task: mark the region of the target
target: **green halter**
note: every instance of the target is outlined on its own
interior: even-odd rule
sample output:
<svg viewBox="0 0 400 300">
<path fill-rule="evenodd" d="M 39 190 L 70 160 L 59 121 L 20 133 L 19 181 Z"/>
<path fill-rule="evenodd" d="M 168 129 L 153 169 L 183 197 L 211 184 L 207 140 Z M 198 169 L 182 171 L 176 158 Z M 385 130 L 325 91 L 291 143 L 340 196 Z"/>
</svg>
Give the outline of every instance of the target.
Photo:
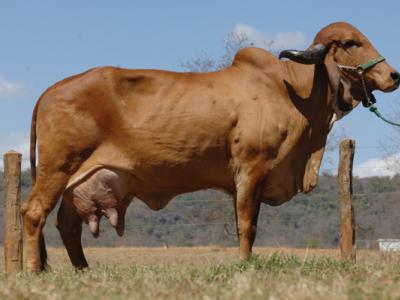
<svg viewBox="0 0 400 300">
<path fill-rule="evenodd" d="M 356 66 L 350 66 L 338 64 L 338 66 L 341 70 L 357 72 L 359 75 L 363 75 L 366 71 L 370 69 L 379 63 L 384 61 L 386 59 L 381 55 L 376 58 L 363 64 L 360 64 Z"/>
<path fill-rule="evenodd" d="M 400 128 L 400 123 L 398 123 L 391 121 L 387 119 L 380 113 L 378 109 L 371 100 L 367 90 L 364 77 L 364 73 L 379 63 L 384 61 L 386 59 L 381 55 L 374 59 L 368 62 L 354 67 L 355 66 L 338 65 L 338 67 L 342 70 L 357 72 L 361 79 L 361 80 L 363 87 L 364 92 L 367 100 L 367 106 L 369 109 L 369 111 L 373 112 L 377 117 L 381 119 L 385 122 L 394 126 L 399 126 Z"/>
<path fill-rule="evenodd" d="M 364 73 L 364 72 L 373 67 L 377 64 L 384 61 L 386 59 L 381 55 L 377 57 L 377 58 L 370 61 L 366 63 L 358 65 L 356 68 L 357 68 L 358 72 L 360 72 L 360 71 Z"/>
</svg>

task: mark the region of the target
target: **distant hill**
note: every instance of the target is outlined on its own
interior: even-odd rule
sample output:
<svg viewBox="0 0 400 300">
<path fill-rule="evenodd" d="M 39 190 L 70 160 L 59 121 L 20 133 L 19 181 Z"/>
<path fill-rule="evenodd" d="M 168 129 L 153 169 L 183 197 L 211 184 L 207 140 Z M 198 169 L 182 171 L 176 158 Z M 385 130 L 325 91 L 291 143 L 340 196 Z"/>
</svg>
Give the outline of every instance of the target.
<svg viewBox="0 0 400 300">
<path fill-rule="evenodd" d="M 100 238 L 95 239 L 90 235 L 88 228 L 84 224 L 84 244 L 94 246 L 180 246 L 219 245 L 232 246 L 237 244 L 235 229 L 232 201 L 228 195 L 214 190 L 205 190 L 194 193 L 185 194 L 175 198 L 165 209 L 157 212 L 150 210 L 141 200 L 135 199 L 127 211 L 125 234 L 123 238 L 119 238 L 104 217 L 101 224 Z M 274 207 L 263 205 L 260 213 L 256 245 L 261 246 L 324 247 L 336 247 L 339 240 L 339 212 L 337 186 L 337 180 L 335 176 L 321 175 L 317 189 L 309 194 L 301 194 L 282 206 Z M 392 178 L 375 177 L 359 179 L 355 177 L 353 183 L 356 220 L 356 232 L 358 240 L 375 240 L 379 238 L 400 238 L 400 227 L 398 223 L 400 212 L 400 175 Z M 46 240 L 49 245 L 56 246 L 63 245 L 54 224 L 56 209 L 49 216 L 45 229 Z M 22 173 L 22 194 L 24 199 L 30 188 L 30 178 L 28 170 Z M 3 196 L 3 174 L 0 173 L 0 200 Z M 3 239 L 3 232 L 0 230 L 0 244 Z M 0 206 L 0 218 L 2 223 L 2 206 Z"/>
</svg>

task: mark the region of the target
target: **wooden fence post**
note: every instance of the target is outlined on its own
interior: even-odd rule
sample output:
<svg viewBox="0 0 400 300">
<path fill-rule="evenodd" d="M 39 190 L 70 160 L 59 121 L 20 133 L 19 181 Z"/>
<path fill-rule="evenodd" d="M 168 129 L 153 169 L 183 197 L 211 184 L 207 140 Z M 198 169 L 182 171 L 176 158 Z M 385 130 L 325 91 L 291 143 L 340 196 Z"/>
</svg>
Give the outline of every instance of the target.
<svg viewBox="0 0 400 300">
<path fill-rule="evenodd" d="M 355 219 L 354 210 L 352 202 L 352 171 L 355 148 L 355 140 L 343 139 L 340 145 L 340 158 L 338 174 L 340 210 L 340 247 L 342 259 L 354 261 L 356 260 L 355 233 Z"/>
<path fill-rule="evenodd" d="M 21 177 L 21 167 L 22 155 L 12 150 L 4 154 L 4 196 L 3 200 L 4 232 L 4 247 L 5 269 L 6 272 L 22 271 L 22 225 L 20 211 Z"/>
</svg>

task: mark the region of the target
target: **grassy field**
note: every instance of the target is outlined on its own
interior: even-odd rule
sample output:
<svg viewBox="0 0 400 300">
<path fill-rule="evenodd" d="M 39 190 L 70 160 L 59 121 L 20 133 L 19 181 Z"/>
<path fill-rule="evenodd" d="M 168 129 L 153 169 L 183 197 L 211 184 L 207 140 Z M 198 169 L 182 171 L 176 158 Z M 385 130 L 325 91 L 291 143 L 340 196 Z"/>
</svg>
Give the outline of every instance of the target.
<svg viewBox="0 0 400 300">
<path fill-rule="evenodd" d="M 52 270 L 38 275 L 25 273 L 7 275 L 1 271 L 0 280 L 0 299 L 166 299 L 400 299 L 400 253 L 381 253 L 373 251 L 358 251 L 357 265 L 339 261 L 338 250 L 294 249 L 276 249 L 256 248 L 254 256 L 247 262 L 237 261 L 237 248 L 202 248 L 89 248 L 85 250 L 92 269 L 84 272 L 75 272 L 71 265 L 64 249 L 50 249 L 49 254 Z"/>
</svg>

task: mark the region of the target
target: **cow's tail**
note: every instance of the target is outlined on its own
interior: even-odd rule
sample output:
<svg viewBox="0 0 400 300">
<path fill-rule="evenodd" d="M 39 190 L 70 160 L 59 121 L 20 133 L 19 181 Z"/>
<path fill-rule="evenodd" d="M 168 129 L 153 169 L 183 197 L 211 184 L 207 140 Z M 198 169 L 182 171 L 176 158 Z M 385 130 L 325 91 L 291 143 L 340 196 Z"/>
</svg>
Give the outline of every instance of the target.
<svg viewBox="0 0 400 300">
<path fill-rule="evenodd" d="M 39 105 L 40 99 L 39 99 L 36 104 L 33 111 L 31 124 L 30 137 L 30 160 L 31 174 L 31 178 L 32 186 L 35 184 L 36 180 L 36 141 L 37 137 L 36 133 L 36 129 L 37 113 Z"/>
</svg>

